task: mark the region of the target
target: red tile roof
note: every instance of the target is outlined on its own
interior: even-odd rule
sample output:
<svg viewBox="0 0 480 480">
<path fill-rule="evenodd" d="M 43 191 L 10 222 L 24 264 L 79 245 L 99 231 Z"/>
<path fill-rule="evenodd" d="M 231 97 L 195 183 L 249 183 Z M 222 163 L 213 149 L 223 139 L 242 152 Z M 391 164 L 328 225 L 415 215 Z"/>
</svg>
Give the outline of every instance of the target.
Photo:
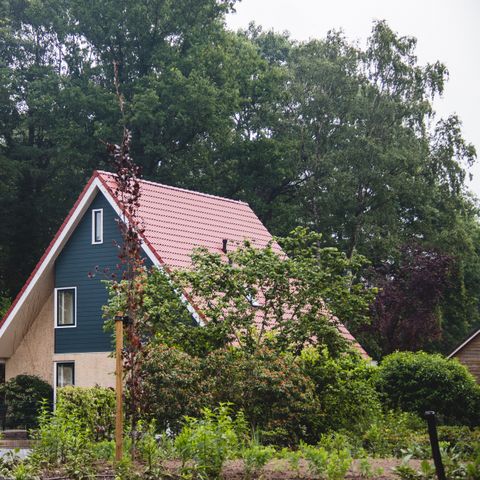
<svg viewBox="0 0 480 480">
<path fill-rule="evenodd" d="M 251 240 L 259 249 L 264 247 L 273 238 L 252 210 L 247 203 L 191 191 L 142 180 L 139 214 L 145 229 L 144 236 L 162 262 L 172 268 L 187 267 L 191 264 L 190 255 L 195 247 L 203 246 L 214 252 L 221 253 L 223 240 L 228 239 L 231 248 L 237 242 L 242 242 L 246 239 Z M 98 172 L 100 178 L 111 194 L 115 198 L 115 176 L 106 172 Z"/>
<path fill-rule="evenodd" d="M 212 252 L 221 252 L 223 239 L 228 239 L 232 246 L 246 239 L 251 241 L 259 248 L 265 247 L 273 238 L 247 203 L 141 180 L 141 193 L 139 215 L 143 221 L 145 239 L 161 262 L 172 268 L 187 267 L 191 265 L 191 254 L 193 249 L 200 246 L 208 248 Z M 111 173 L 99 171 L 98 176 L 115 199 L 116 178 Z M 338 329 L 343 337 L 352 342 L 364 356 L 369 357 L 343 324 L 338 324 Z M 281 248 L 275 243 L 274 247 L 280 254 Z"/>
</svg>

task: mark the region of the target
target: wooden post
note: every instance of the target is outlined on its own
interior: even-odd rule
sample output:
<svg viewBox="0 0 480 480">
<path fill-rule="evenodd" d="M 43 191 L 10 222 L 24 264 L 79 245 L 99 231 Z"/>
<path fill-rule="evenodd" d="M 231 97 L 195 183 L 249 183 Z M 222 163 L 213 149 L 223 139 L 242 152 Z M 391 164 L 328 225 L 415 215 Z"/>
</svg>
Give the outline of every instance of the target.
<svg viewBox="0 0 480 480">
<path fill-rule="evenodd" d="M 115 459 L 117 462 L 121 461 L 123 454 L 123 376 L 123 361 L 122 357 L 123 345 L 123 322 L 124 318 L 122 314 L 115 317 L 116 354 L 116 411 L 115 434 Z"/>
<path fill-rule="evenodd" d="M 436 470 L 438 480 L 446 480 L 446 477 L 439 446 L 437 430 L 435 412 L 433 411 L 426 411 L 425 416 L 428 425 L 428 429 L 432 452 L 432 454 Z"/>
</svg>

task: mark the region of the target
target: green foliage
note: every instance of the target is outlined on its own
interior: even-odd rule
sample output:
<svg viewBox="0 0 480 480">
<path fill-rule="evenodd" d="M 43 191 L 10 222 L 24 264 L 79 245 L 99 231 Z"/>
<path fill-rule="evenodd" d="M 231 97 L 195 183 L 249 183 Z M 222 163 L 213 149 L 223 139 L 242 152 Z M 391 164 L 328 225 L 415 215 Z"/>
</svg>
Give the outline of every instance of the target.
<svg viewBox="0 0 480 480">
<path fill-rule="evenodd" d="M 39 427 L 34 433 L 34 446 L 31 456 L 32 462 L 51 467 L 64 469 L 69 478 L 76 480 L 88 480 L 94 475 L 95 448 L 92 439 L 92 433 L 82 423 L 76 414 L 72 412 L 68 405 L 60 403 L 56 405 L 55 411 L 51 413 L 44 407 L 39 418 Z"/>
<path fill-rule="evenodd" d="M 297 479 L 300 475 L 300 465 L 303 458 L 303 454 L 301 450 L 292 450 L 288 448 L 284 448 L 281 452 L 281 457 L 287 460 L 290 469 L 295 472 Z"/>
<path fill-rule="evenodd" d="M 130 456 L 126 455 L 119 461 L 115 463 L 115 480 L 140 480 L 142 475 L 135 471 L 135 467 L 133 462 Z"/>
<path fill-rule="evenodd" d="M 274 444 L 297 444 L 300 439 L 308 440 L 317 435 L 317 418 L 321 413 L 321 404 L 315 393 L 314 383 L 302 370 L 300 362 L 290 355 L 282 355 L 265 348 L 252 354 L 233 348 L 211 353 L 204 361 L 204 377 L 211 379 L 211 397 L 214 405 L 220 402 L 229 402 L 237 409 L 241 409 L 252 428 L 259 432 L 263 441 Z"/>
<path fill-rule="evenodd" d="M 138 460 L 142 460 L 145 465 L 143 473 L 143 478 L 147 478 L 156 479 L 162 477 L 165 472 L 163 461 L 168 458 L 174 458 L 174 446 L 173 439 L 169 437 L 165 434 L 157 435 L 156 423 L 154 420 L 147 424 L 141 421 L 137 424 L 138 439 L 136 446 L 138 454 Z"/>
<path fill-rule="evenodd" d="M 375 369 L 357 355 L 352 353 L 342 355 L 337 358 L 332 358 L 326 350 L 320 352 L 315 349 L 305 349 L 301 354 L 302 369 L 314 382 L 317 396 L 321 404 L 321 415 L 318 420 L 321 431 L 334 430 L 344 430 L 358 434 L 364 431 L 381 416 L 381 404 L 375 386 L 374 375 Z"/>
<path fill-rule="evenodd" d="M 325 448 L 321 447 L 317 447 L 305 444 L 301 444 L 300 447 L 303 456 L 308 462 L 308 466 L 310 471 L 314 474 L 320 476 L 325 477 L 329 454 Z"/>
<path fill-rule="evenodd" d="M 433 410 L 448 423 L 458 423 L 468 425 L 478 425 L 480 421 L 479 413 L 480 397 L 480 387 L 468 370 L 455 359 L 447 359 L 441 356 L 422 353 L 398 352 L 385 357 L 378 368 L 378 374 L 377 385 L 387 407 L 400 409 L 421 415 L 428 410 Z"/>
<path fill-rule="evenodd" d="M 382 467 L 374 469 L 371 464 L 368 458 L 360 458 L 358 461 L 358 466 L 360 475 L 362 479 L 372 479 L 383 476 L 384 471 Z"/>
<path fill-rule="evenodd" d="M 416 470 L 408 464 L 408 457 L 402 461 L 402 464 L 394 468 L 394 473 L 404 480 L 427 480 L 436 478 L 435 467 L 431 463 L 426 460 L 421 461 L 420 470 Z"/>
<path fill-rule="evenodd" d="M 438 427 L 438 437 L 440 442 L 443 442 L 454 448 L 456 452 L 466 459 L 473 459 L 480 454 L 480 429 L 479 427 L 472 429 L 466 426 L 448 426 L 442 425 Z"/>
<path fill-rule="evenodd" d="M 418 433 L 426 435 L 426 423 L 414 414 L 406 412 L 396 411 L 387 411 L 376 419 L 369 428 L 364 431 L 361 436 L 363 446 L 369 454 L 375 457 L 401 457 L 407 449 L 417 443 Z"/>
<path fill-rule="evenodd" d="M 183 417 L 195 417 L 200 415 L 201 408 L 205 406 L 211 406 L 208 379 L 203 378 L 200 360 L 185 353 L 175 348 L 162 345 L 154 345 L 150 350 L 142 367 L 145 371 L 144 394 L 144 407 L 143 414 L 150 419 L 155 419 L 158 428 L 161 432 L 168 428 L 175 433 L 179 431 Z"/>
<path fill-rule="evenodd" d="M 175 440 L 175 446 L 182 460 L 182 471 L 189 472 L 209 478 L 218 478 L 225 460 L 232 458 L 239 452 L 246 438 L 247 426 L 243 417 L 240 412 L 235 419 L 228 405 L 221 405 L 217 410 L 211 410 L 206 408 L 202 410 L 202 417 L 198 419 L 187 417 L 184 426 Z"/>
<path fill-rule="evenodd" d="M 53 391 L 51 386 L 46 382 L 37 376 L 21 374 L 9 380 L 0 386 L 0 395 L 3 399 L 7 408 L 6 419 L 6 424 L 7 428 L 34 428 L 37 424 L 37 417 L 40 413 L 42 402 L 46 402 L 51 405 L 53 397 Z"/>
<path fill-rule="evenodd" d="M 115 394 L 112 389 L 99 387 L 64 387 L 57 390 L 57 409 L 58 406 L 74 415 L 85 429 L 89 431 L 94 441 L 99 442 L 103 440 L 109 440 L 113 439 L 115 424 Z"/>
<path fill-rule="evenodd" d="M 176 348 L 159 345 L 152 345 L 143 368 L 147 371 L 144 384 L 144 416 L 148 419 L 155 419 L 160 432 L 167 428 L 174 432 L 178 432 L 183 415 L 198 417 L 202 407 L 214 408 L 220 403 L 230 403 L 236 411 L 243 411 L 246 419 L 253 429 L 259 432 L 263 440 L 276 445 L 297 445 L 300 440 L 316 442 L 322 433 L 332 430 L 344 430 L 352 435 L 360 435 L 371 426 L 369 441 L 373 441 L 376 422 L 381 416 L 381 408 L 372 377 L 373 368 L 355 354 L 346 354 L 336 359 L 331 358 L 327 353 L 309 349 L 297 358 L 290 354 L 279 354 L 266 348 L 249 353 L 237 348 L 231 348 L 214 351 L 204 358 L 192 357 Z M 383 426 L 377 425 L 378 437 Z"/>
<path fill-rule="evenodd" d="M 244 466 L 244 476 L 245 480 L 250 480 L 259 476 L 262 469 L 273 457 L 275 453 L 275 449 L 271 446 L 263 446 L 254 440 L 240 451 Z"/>
<path fill-rule="evenodd" d="M 0 319 L 4 317 L 4 316 L 8 310 L 11 304 L 11 300 L 7 296 L 3 296 L 0 292 Z"/>
<path fill-rule="evenodd" d="M 5 453 L 0 460 L 0 474 L 4 478 L 15 480 L 40 480 L 40 470 L 38 466 L 35 462 L 29 462 L 20 459 L 18 449 L 14 449 Z"/>
<path fill-rule="evenodd" d="M 459 480 L 463 479 L 470 480 L 476 480 L 480 479 L 480 455 L 478 455 L 470 462 L 463 462 L 459 453 L 454 450 L 441 449 L 441 455 L 446 477 L 450 480 Z M 421 461 L 420 470 L 416 470 L 409 465 L 411 456 L 407 455 L 399 466 L 394 469 L 394 473 L 404 480 L 412 480 L 433 479 L 437 477 L 435 468 L 432 463 L 426 460 Z"/>
<path fill-rule="evenodd" d="M 144 313 L 159 342 L 179 347 L 191 354 L 203 356 L 234 341 L 240 349 L 251 352 L 266 345 L 278 352 L 290 351 L 297 354 L 308 344 L 317 343 L 324 345 L 335 355 L 347 347 L 345 340 L 338 334 L 336 316 L 359 325 L 367 321 L 368 308 L 377 290 L 367 288 L 358 278 L 358 273 L 366 261 L 357 255 L 350 259 L 334 248 L 320 248 L 321 235 L 299 228 L 291 233 L 290 237 L 278 240 L 287 256 L 283 255 L 275 242 L 260 249 L 247 241 L 227 251 L 227 262 L 218 254 L 201 248 L 192 253 L 192 268 L 171 273 L 168 280 L 162 272 L 152 271 L 145 286 Z M 205 326 L 192 329 L 192 317 L 177 296 L 179 291 L 188 291 L 205 318 Z M 111 294 L 110 299 L 111 309 L 118 306 L 118 296 Z"/>
<path fill-rule="evenodd" d="M 319 446 L 314 447 L 309 445 L 303 444 L 300 448 L 309 465 L 309 469 L 316 475 L 323 479 L 330 480 L 343 480 L 345 477 L 352 463 L 352 458 L 348 449 L 347 448 L 327 450 L 325 447 Z"/>
</svg>

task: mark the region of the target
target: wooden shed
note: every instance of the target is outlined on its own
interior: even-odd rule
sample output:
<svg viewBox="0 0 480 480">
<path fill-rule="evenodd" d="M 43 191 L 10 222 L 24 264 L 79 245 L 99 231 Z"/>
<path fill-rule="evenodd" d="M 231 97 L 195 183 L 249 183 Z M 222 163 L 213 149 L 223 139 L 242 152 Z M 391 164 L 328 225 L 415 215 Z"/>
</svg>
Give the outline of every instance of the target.
<svg viewBox="0 0 480 480">
<path fill-rule="evenodd" d="M 480 328 L 449 355 L 449 358 L 456 358 L 464 365 L 465 365 L 476 379 L 479 384 L 480 382 Z"/>
</svg>

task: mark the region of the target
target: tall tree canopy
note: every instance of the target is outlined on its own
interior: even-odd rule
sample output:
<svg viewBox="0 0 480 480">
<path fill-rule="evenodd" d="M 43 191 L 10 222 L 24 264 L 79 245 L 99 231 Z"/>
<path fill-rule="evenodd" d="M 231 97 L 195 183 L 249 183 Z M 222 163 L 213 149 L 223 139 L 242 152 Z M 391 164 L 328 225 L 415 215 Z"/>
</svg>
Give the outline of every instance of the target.
<svg viewBox="0 0 480 480">
<path fill-rule="evenodd" d="M 340 33 L 330 32 L 325 39 L 301 43 L 253 25 L 245 31 L 234 33 L 225 28 L 224 15 L 234 8 L 234 0 L 131 1 L 16 0 L 0 3 L 0 211 L 2 226 L 0 237 L 0 291 L 11 297 L 17 292 L 94 168 L 109 168 L 103 142 L 120 137 L 121 125 L 113 88 L 113 62 L 118 62 L 121 87 L 126 99 L 126 118 L 133 135 L 133 155 L 149 179 L 248 201 L 273 233 L 284 234 L 300 224 L 322 233 L 323 246 L 337 246 L 350 257 L 357 251 L 371 260 L 374 268 L 399 261 L 406 245 L 416 244 L 450 257 L 456 274 L 434 310 L 444 335 L 435 348 L 447 349 L 480 322 L 478 285 L 480 274 L 477 206 L 465 189 L 466 168 L 475 160 L 475 149 L 463 139 L 459 118 L 436 119 L 432 106 L 433 99 L 442 92 L 449 72 L 440 62 L 420 66 L 415 56 L 416 40 L 395 34 L 384 21 L 375 23 L 366 49 L 350 43 Z"/>
</svg>

